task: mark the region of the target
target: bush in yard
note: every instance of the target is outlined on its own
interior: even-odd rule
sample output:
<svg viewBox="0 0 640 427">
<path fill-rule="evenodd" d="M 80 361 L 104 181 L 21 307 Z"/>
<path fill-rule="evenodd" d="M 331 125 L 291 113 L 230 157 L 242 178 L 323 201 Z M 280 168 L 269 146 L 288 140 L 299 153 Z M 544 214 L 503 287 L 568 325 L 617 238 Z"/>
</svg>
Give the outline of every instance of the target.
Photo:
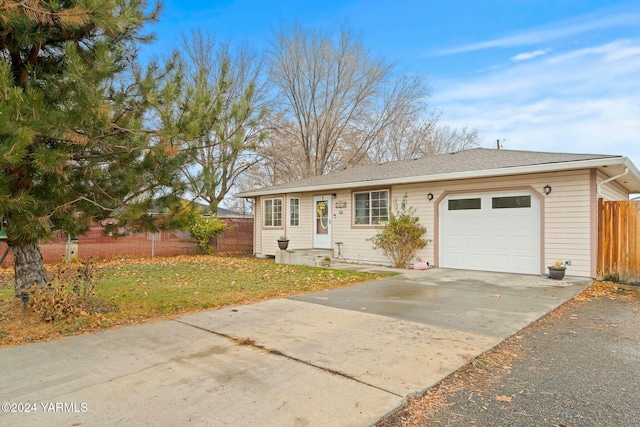
<svg viewBox="0 0 640 427">
<path fill-rule="evenodd" d="M 111 303 L 103 300 L 95 295 L 95 287 L 103 274 L 97 270 L 91 260 L 72 264 L 58 264 L 54 280 L 48 283 L 45 289 L 33 286 L 26 292 L 29 296 L 29 303 L 32 308 L 41 318 L 45 322 L 57 322 L 98 313 L 105 313 L 115 311 L 116 307 Z"/>
<path fill-rule="evenodd" d="M 226 226 L 225 222 L 213 215 L 208 217 L 198 215 L 191 224 L 188 229 L 191 234 L 196 240 L 201 251 L 206 254 L 210 254 L 215 250 L 210 245 L 210 240 L 222 234 L 223 232 L 233 230 Z"/>
<path fill-rule="evenodd" d="M 382 249 L 384 253 L 391 261 L 395 268 L 404 268 L 405 264 L 410 261 L 418 250 L 424 248 L 428 242 L 423 237 L 426 232 L 426 228 L 419 223 L 419 219 L 415 214 L 415 209 L 411 207 L 407 207 L 407 196 L 405 193 L 399 208 L 397 201 L 394 201 L 394 209 L 395 213 L 391 211 L 388 223 L 371 239 L 374 244 L 374 249 Z"/>
</svg>

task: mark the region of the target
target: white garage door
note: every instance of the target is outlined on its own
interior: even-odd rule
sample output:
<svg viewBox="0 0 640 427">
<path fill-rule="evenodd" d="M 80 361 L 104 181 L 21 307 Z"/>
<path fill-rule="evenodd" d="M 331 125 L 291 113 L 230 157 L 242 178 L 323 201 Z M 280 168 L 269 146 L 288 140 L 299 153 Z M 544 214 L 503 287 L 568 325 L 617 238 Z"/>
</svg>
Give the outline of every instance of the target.
<svg viewBox="0 0 640 427">
<path fill-rule="evenodd" d="M 439 217 L 440 225 L 440 267 L 531 274 L 540 274 L 540 200 L 528 192 L 510 193 L 477 194 L 448 196 L 440 205 Z"/>
</svg>

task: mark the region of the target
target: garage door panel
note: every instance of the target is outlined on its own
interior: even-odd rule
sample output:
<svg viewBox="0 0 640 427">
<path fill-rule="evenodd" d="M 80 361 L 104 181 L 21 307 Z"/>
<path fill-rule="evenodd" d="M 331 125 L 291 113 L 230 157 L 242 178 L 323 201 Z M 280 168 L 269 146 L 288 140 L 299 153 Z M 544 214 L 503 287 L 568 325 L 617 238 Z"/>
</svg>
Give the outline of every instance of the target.
<svg viewBox="0 0 640 427">
<path fill-rule="evenodd" d="M 511 218 L 512 226 L 514 231 L 523 230 L 532 230 L 540 227 L 535 225 L 538 217 L 531 215 L 526 216 L 515 216 Z"/>
<path fill-rule="evenodd" d="M 495 194 L 474 195 L 470 196 L 460 196 L 456 198 L 482 198 L 481 209 L 472 209 L 448 210 L 447 200 L 440 205 L 440 263 L 443 267 L 536 274 L 540 274 L 540 204 L 538 199 L 531 194 L 531 206 L 500 208 L 492 208 L 492 198 Z M 528 196 L 522 193 L 501 193 L 499 197 L 521 196 Z"/>
<path fill-rule="evenodd" d="M 500 251 L 504 250 L 507 251 L 509 247 L 510 240 L 508 236 L 492 236 L 488 241 L 487 250 L 491 253 L 496 251 Z"/>
<path fill-rule="evenodd" d="M 474 235 L 472 236 L 467 236 L 467 243 L 466 247 L 469 251 L 482 252 L 486 249 L 486 240 L 484 235 Z"/>
<path fill-rule="evenodd" d="M 533 247 L 537 246 L 538 240 L 530 236 L 513 236 L 510 240 L 510 249 L 514 251 L 522 251 L 531 254 Z"/>
<path fill-rule="evenodd" d="M 499 266 L 500 265 L 508 266 L 509 264 L 509 255 L 507 254 L 497 255 L 499 254 L 491 254 L 487 255 L 487 261 L 489 265 Z"/>
<path fill-rule="evenodd" d="M 530 267 L 531 263 L 531 259 L 529 256 L 521 257 L 515 255 L 511 257 L 511 262 L 513 271 L 517 272 L 520 271 L 526 271 L 531 268 Z"/>
<path fill-rule="evenodd" d="M 486 266 L 486 255 L 484 254 L 468 254 L 466 258 L 466 263 L 469 267 L 466 268 L 473 269 L 481 269 L 485 264 Z"/>
<path fill-rule="evenodd" d="M 464 226 L 467 230 L 481 232 L 481 229 L 485 227 L 485 218 L 483 217 L 477 216 L 479 217 L 473 217 L 465 218 L 464 222 Z"/>
</svg>

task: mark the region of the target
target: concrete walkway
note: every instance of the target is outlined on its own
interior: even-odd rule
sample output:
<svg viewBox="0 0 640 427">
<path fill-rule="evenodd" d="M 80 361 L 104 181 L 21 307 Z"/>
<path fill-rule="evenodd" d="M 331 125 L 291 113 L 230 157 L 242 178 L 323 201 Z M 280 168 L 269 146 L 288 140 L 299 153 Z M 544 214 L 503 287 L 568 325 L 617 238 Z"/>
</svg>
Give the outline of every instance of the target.
<svg viewBox="0 0 640 427">
<path fill-rule="evenodd" d="M 38 344 L 0 349 L 0 360 L 4 368 L 0 383 L 0 401 L 14 403 L 0 412 L 0 426 L 137 426 L 156 425 L 362 426 L 370 424 L 401 404 L 407 395 L 420 392 L 583 290 L 591 282 L 584 280 L 552 281 L 541 277 L 438 269 L 419 272 L 403 270 L 401 275 L 339 289 L 188 315 L 169 321 L 134 326 Z"/>
</svg>

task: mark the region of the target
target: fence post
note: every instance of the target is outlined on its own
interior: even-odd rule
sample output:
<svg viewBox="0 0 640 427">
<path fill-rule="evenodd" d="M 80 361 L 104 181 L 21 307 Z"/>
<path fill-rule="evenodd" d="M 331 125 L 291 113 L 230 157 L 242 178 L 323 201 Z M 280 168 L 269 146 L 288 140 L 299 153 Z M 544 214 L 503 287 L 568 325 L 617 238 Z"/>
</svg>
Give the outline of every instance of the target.
<svg viewBox="0 0 640 427">
<path fill-rule="evenodd" d="M 66 253 L 66 262 L 69 263 L 70 263 L 71 259 L 71 237 L 69 233 L 67 234 Z"/>
</svg>

